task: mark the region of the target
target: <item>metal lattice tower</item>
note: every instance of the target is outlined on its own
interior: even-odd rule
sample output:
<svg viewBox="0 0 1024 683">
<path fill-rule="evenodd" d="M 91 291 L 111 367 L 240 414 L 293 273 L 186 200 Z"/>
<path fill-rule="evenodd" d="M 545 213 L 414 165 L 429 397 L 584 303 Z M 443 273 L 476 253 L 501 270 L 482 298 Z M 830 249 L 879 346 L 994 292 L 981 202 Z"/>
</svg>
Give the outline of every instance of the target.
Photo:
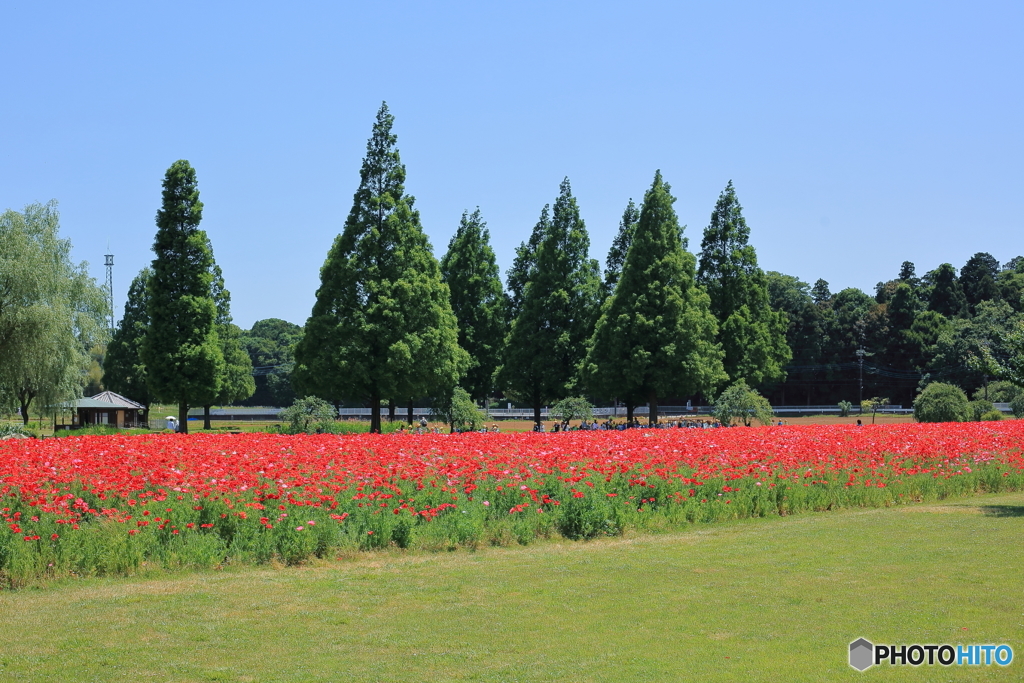
<svg viewBox="0 0 1024 683">
<path fill-rule="evenodd" d="M 111 334 L 113 334 L 115 325 L 114 318 L 113 286 L 112 279 L 112 274 L 114 262 L 112 254 L 105 254 L 106 280 L 106 286 L 108 297 L 109 323 Z"/>
</svg>

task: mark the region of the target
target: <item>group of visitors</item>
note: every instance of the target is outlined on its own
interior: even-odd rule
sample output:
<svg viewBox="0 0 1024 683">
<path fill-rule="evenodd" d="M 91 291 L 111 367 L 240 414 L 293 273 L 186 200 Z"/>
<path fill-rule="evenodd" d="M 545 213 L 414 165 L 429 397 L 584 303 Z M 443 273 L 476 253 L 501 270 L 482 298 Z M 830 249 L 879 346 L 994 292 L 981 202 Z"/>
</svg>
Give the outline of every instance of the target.
<svg viewBox="0 0 1024 683">
<path fill-rule="evenodd" d="M 662 420 L 654 426 L 636 419 L 619 421 L 609 418 L 603 421 L 583 419 L 576 426 L 567 421 L 554 422 L 549 431 L 555 433 L 573 431 L 613 430 L 620 431 L 630 429 L 669 429 L 673 428 L 702 429 L 717 428 L 723 426 L 718 421 L 707 419 L 678 418 Z M 442 434 L 442 429 L 438 426 L 429 427 L 426 418 L 422 418 L 416 428 L 407 430 L 404 424 L 397 431 L 402 434 Z M 470 428 L 454 429 L 451 433 L 500 433 L 499 426 L 493 422 L 490 426 L 484 425 L 476 429 Z M 548 432 L 543 422 L 534 425 L 532 432 Z M 784 424 L 779 420 L 778 425 Z"/>
<path fill-rule="evenodd" d="M 569 421 L 555 422 L 551 430 L 553 432 L 603 430 L 649 429 L 684 428 L 697 428 L 701 429 L 719 427 L 719 423 L 712 420 L 697 420 L 678 418 L 674 420 L 669 419 L 654 425 L 645 424 L 637 420 L 617 422 L 611 418 L 601 422 L 595 419 L 591 422 L 586 419 L 582 420 L 579 425 L 573 426 Z M 545 432 L 545 425 L 541 423 L 534 426 L 533 431 L 538 432 Z"/>
</svg>

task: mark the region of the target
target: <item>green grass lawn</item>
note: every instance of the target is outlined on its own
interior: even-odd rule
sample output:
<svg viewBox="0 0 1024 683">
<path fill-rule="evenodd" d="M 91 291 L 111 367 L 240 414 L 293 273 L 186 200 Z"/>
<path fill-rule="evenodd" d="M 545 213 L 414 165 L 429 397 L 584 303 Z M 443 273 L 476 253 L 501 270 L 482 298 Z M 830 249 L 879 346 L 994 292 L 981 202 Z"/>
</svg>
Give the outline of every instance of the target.
<svg viewBox="0 0 1024 683">
<path fill-rule="evenodd" d="M 166 574 L 128 579 L 89 579 L 0 594 L 0 681 L 642 681 L 1018 681 L 1024 679 L 1024 493 L 1014 493 L 892 509 L 856 510 L 736 522 L 659 535 L 578 543 L 544 542 L 525 548 L 439 554 L 372 553 L 296 569 L 239 568 L 221 572 Z M 1008 643 L 1016 652 L 1010 667 L 874 667 L 861 674 L 847 666 L 847 643 L 862 636 L 877 643 Z"/>
</svg>

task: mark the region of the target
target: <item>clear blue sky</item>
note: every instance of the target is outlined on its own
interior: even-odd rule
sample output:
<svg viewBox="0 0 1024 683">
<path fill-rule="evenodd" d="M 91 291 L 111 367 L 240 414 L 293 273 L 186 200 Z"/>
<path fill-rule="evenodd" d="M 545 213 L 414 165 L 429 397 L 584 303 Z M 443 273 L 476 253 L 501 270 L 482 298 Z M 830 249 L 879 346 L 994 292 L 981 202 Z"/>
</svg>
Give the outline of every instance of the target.
<svg viewBox="0 0 1024 683">
<path fill-rule="evenodd" d="M 903 260 L 915 261 L 919 275 L 945 261 L 960 267 L 974 252 L 987 251 L 1003 262 L 1024 252 L 1024 2 L 531 2 L 247 3 L 34 2 L 7 0 L 0 8 L 3 37 L 0 167 L 0 210 L 57 198 L 76 260 L 88 260 L 99 281 L 108 239 L 116 259 L 115 292 L 118 319 L 131 278 L 150 261 L 163 172 L 178 158 L 188 159 L 197 170 L 207 230 L 226 277 L 236 322 L 243 327 L 272 316 L 303 324 L 310 312 L 326 252 L 348 213 L 374 115 L 383 99 L 391 108 L 411 192 L 437 256 L 441 257 L 464 209 L 482 208 L 503 273 L 564 176 L 569 176 L 591 237 L 591 255 L 603 261 L 629 197 L 640 200 L 659 167 L 678 198 L 676 208 L 695 252 L 720 190 L 733 179 L 763 268 L 871 292 L 875 282 L 895 277 Z"/>
</svg>

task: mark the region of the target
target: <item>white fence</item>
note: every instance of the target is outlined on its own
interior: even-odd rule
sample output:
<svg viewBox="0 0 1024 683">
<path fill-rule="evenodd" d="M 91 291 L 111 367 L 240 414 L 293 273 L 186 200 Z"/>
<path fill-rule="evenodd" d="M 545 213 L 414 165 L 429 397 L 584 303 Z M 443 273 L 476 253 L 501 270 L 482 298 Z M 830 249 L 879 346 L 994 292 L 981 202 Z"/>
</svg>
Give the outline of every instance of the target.
<svg viewBox="0 0 1024 683">
<path fill-rule="evenodd" d="M 276 420 L 282 408 L 230 408 L 211 409 L 211 418 L 215 420 L 243 421 L 248 420 Z M 783 416 L 831 414 L 838 415 L 841 411 L 837 405 L 790 405 L 786 406 L 773 406 L 774 415 Z M 712 406 L 658 406 L 658 416 L 705 416 L 711 414 Z M 490 419 L 502 419 L 533 420 L 533 410 L 529 408 L 492 407 L 487 411 Z M 612 417 L 619 418 L 626 416 L 626 408 L 622 405 L 615 407 L 600 407 L 591 409 L 594 416 L 600 418 Z M 341 418 L 370 418 L 370 408 L 342 408 L 337 412 Z M 906 408 L 901 405 L 889 405 L 878 408 L 878 414 L 907 414 L 912 412 L 912 408 Z M 415 418 L 428 417 L 432 412 L 427 407 L 415 407 L 412 412 Z M 645 405 L 634 408 L 634 417 L 647 416 L 650 408 Z M 400 406 L 396 408 L 395 419 L 405 419 L 409 409 Z M 996 409 L 1006 413 L 1010 412 L 1009 403 L 995 403 Z M 541 419 L 550 419 L 550 406 L 541 409 Z M 189 414 L 191 418 L 202 417 L 202 409 L 192 409 Z M 853 407 L 850 414 L 860 414 L 859 408 Z M 382 406 L 382 415 L 387 416 L 387 409 Z"/>
</svg>

